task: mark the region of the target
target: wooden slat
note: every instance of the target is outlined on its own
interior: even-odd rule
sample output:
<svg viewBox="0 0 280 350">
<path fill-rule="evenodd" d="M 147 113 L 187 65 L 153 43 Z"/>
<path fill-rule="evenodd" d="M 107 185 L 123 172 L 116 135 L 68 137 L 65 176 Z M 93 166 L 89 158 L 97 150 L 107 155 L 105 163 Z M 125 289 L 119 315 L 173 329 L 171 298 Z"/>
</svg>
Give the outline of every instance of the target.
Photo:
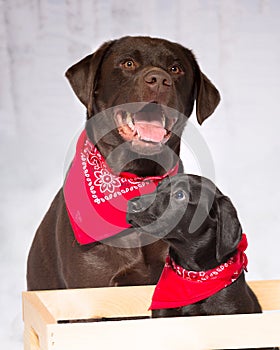
<svg viewBox="0 0 280 350">
<path fill-rule="evenodd" d="M 133 287 L 119 287 L 101 288 L 66 290 L 61 290 L 37 292 L 39 298 L 56 320 L 79 319 L 109 317 L 115 317 L 150 316 L 149 308 L 154 288 L 154 286 L 137 286 Z M 280 280 L 270 281 L 253 281 L 248 283 L 257 295 L 264 310 L 280 310 Z"/>
<path fill-rule="evenodd" d="M 34 330 L 31 326 L 26 323 L 24 329 L 24 350 L 40 350 L 40 343 L 38 334 Z"/>
<path fill-rule="evenodd" d="M 56 324 L 56 319 L 47 308 L 40 299 L 37 292 L 23 292 L 23 318 L 25 326 L 24 329 L 24 350 L 29 350 L 48 349 L 48 338 L 46 333 L 46 329 L 47 325 L 52 324 Z"/>
<path fill-rule="evenodd" d="M 44 304 L 39 296 L 41 292 L 24 292 L 22 293 L 23 299 L 23 320 L 28 322 L 30 319 L 30 317 L 33 321 L 33 316 L 29 313 L 35 313 L 40 315 L 40 319 L 46 324 L 52 323 L 56 323 L 56 319 L 55 318 L 45 304 Z"/>
<path fill-rule="evenodd" d="M 90 318 L 117 317 L 150 316 L 150 311 L 148 310 L 153 292 L 155 286 L 133 286 L 131 287 L 117 287 L 80 289 L 37 292 L 38 297 L 55 318 L 57 320 L 87 319 Z"/>
<path fill-rule="evenodd" d="M 262 280 L 258 281 L 252 281 L 248 282 L 248 283 L 257 296 L 261 305 L 264 311 L 265 310 L 280 310 L 280 280 Z"/>
<path fill-rule="evenodd" d="M 145 349 L 162 350 L 186 350 L 227 349 L 248 348 L 271 347 L 280 345 L 280 313 L 267 313 L 265 314 L 235 315 L 223 316 L 211 316 L 168 318 L 115 322 L 109 321 L 105 322 L 59 325 L 49 325 L 48 330 L 49 334 L 52 334 L 52 350 L 76 350 L 80 349 L 87 350 L 109 350 L 113 349 L 132 350 L 141 350 Z"/>
</svg>

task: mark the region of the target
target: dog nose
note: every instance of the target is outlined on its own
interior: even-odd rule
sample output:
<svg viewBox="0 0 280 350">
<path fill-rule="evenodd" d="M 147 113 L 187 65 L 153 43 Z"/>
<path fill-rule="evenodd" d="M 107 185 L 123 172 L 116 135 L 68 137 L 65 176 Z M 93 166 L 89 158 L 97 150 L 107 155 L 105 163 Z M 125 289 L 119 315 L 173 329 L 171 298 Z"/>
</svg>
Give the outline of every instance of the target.
<svg viewBox="0 0 280 350">
<path fill-rule="evenodd" d="M 129 211 L 135 213 L 140 212 L 142 209 L 142 204 L 140 198 L 135 198 L 129 201 Z"/>
<path fill-rule="evenodd" d="M 158 69 L 152 69 L 145 74 L 144 79 L 145 83 L 154 91 L 158 90 L 159 89 L 163 89 L 165 90 L 172 86 L 172 82 L 171 77 L 164 70 Z"/>
</svg>

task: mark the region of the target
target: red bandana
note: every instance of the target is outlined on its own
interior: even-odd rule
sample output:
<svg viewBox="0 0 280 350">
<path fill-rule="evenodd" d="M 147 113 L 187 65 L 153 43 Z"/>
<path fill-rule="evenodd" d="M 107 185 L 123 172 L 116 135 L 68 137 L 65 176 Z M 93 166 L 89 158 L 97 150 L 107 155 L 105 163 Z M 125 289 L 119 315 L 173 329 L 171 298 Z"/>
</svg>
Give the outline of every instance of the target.
<svg viewBox="0 0 280 350">
<path fill-rule="evenodd" d="M 247 257 L 244 252 L 247 247 L 247 239 L 244 233 L 240 242 L 237 248 L 237 253 L 225 263 L 213 269 L 205 271 L 190 271 L 186 270 L 180 266 L 176 265 L 174 261 L 168 256 L 161 276 L 158 282 L 153 295 L 150 310 L 158 309 L 175 308 L 192 304 L 207 298 L 233 283 L 247 267 Z"/>
<path fill-rule="evenodd" d="M 77 143 L 76 154 L 67 175 L 64 186 L 64 194 L 67 210 L 73 231 L 78 242 L 83 245 L 102 240 L 117 234 L 131 226 L 126 221 L 127 202 L 134 197 L 154 192 L 159 181 L 166 177 L 177 174 L 178 170 L 178 164 L 163 176 L 158 176 L 143 178 L 130 173 L 122 173 L 118 176 L 114 175 L 107 165 L 103 157 L 97 149 L 88 139 L 85 130 L 81 134 Z"/>
</svg>

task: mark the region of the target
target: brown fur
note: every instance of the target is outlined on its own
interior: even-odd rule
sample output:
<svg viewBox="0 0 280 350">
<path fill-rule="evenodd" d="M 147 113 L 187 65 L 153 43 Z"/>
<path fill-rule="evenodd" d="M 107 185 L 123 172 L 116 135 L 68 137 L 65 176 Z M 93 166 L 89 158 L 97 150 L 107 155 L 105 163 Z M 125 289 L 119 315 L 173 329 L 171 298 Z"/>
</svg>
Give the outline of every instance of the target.
<svg viewBox="0 0 280 350">
<path fill-rule="evenodd" d="M 217 89 L 201 71 L 191 51 L 178 44 L 163 40 L 146 37 L 124 37 L 104 44 L 95 52 L 68 69 L 66 75 L 74 91 L 87 110 L 87 119 L 94 121 L 86 127 L 88 134 L 105 158 L 113 171 L 129 171 L 141 176 L 162 175 L 165 171 L 158 161 L 164 162 L 165 169 L 171 169 L 177 161 L 176 157 L 171 156 L 159 147 L 154 149 L 152 144 L 144 148 L 141 142 L 135 147 L 132 141 L 126 151 L 120 151 L 115 157 L 110 157 L 111 152 L 123 141 L 123 129 L 115 125 L 112 131 L 103 137 L 99 137 L 100 130 L 108 121 L 103 121 L 101 127 L 94 119 L 97 113 L 108 108 L 131 102 L 143 102 L 160 104 L 173 108 L 185 115 L 185 120 L 178 119 L 172 130 L 172 135 L 166 144 L 178 157 L 180 150 L 180 139 L 186 120 L 192 112 L 195 99 L 197 119 L 200 124 L 213 113 L 220 99 Z M 135 231 L 125 231 L 106 241 L 80 246 L 75 240 L 66 210 L 62 188 L 55 198 L 37 231 L 28 257 L 27 280 L 28 290 L 90 287 L 151 284 L 156 283 L 161 272 L 167 249 L 166 244 L 160 241 L 141 247 L 141 242 L 146 236 Z M 145 154 L 146 158 L 136 159 L 127 163 L 127 154 Z M 130 248 L 132 243 L 138 242 L 139 248 Z M 127 62 L 132 59 L 132 69 Z M 110 119 L 111 127 L 116 122 Z M 178 63 L 182 69 L 177 69 Z M 115 247 L 121 244 L 122 248 Z"/>
</svg>

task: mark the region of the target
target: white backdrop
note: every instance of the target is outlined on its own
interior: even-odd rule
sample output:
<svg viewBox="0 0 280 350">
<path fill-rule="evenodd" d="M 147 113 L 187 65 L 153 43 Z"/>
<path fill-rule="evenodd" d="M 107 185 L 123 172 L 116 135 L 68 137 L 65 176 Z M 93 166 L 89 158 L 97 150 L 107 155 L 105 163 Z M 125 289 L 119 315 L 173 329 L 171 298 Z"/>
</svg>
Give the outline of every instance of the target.
<svg viewBox="0 0 280 350">
<path fill-rule="evenodd" d="M 279 134 L 280 126 L 279 105 L 280 81 L 279 67 L 280 57 L 280 2 L 276 0 L 212 0 L 157 0 L 96 1 L 66 0 L 0 0 L 0 96 L 1 190 L 0 213 L 1 243 L 0 247 L 1 299 L 1 318 L 0 325 L 1 347 L 8 349 L 22 349 L 21 291 L 26 289 L 25 276 L 27 254 L 35 231 L 56 192 L 62 184 L 65 155 L 71 140 L 85 120 L 85 110 L 74 96 L 64 76 L 66 69 L 79 59 L 93 51 L 105 41 L 125 35 L 147 35 L 161 37 L 178 42 L 193 50 L 202 69 L 221 91 L 222 101 L 215 114 L 199 128 L 194 115 L 190 121 L 199 132 L 208 146 L 214 163 L 215 174 L 210 175 L 223 192 L 229 195 L 237 208 L 244 230 L 248 234 L 249 279 L 268 279 L 279 278 L 279 186 L 280 170 L 279 161 L 280 141 Z M 187 148 L 187 136 L 182 154 L 187 172 L 201 173 L 199 163 Z"/>
</svg>

